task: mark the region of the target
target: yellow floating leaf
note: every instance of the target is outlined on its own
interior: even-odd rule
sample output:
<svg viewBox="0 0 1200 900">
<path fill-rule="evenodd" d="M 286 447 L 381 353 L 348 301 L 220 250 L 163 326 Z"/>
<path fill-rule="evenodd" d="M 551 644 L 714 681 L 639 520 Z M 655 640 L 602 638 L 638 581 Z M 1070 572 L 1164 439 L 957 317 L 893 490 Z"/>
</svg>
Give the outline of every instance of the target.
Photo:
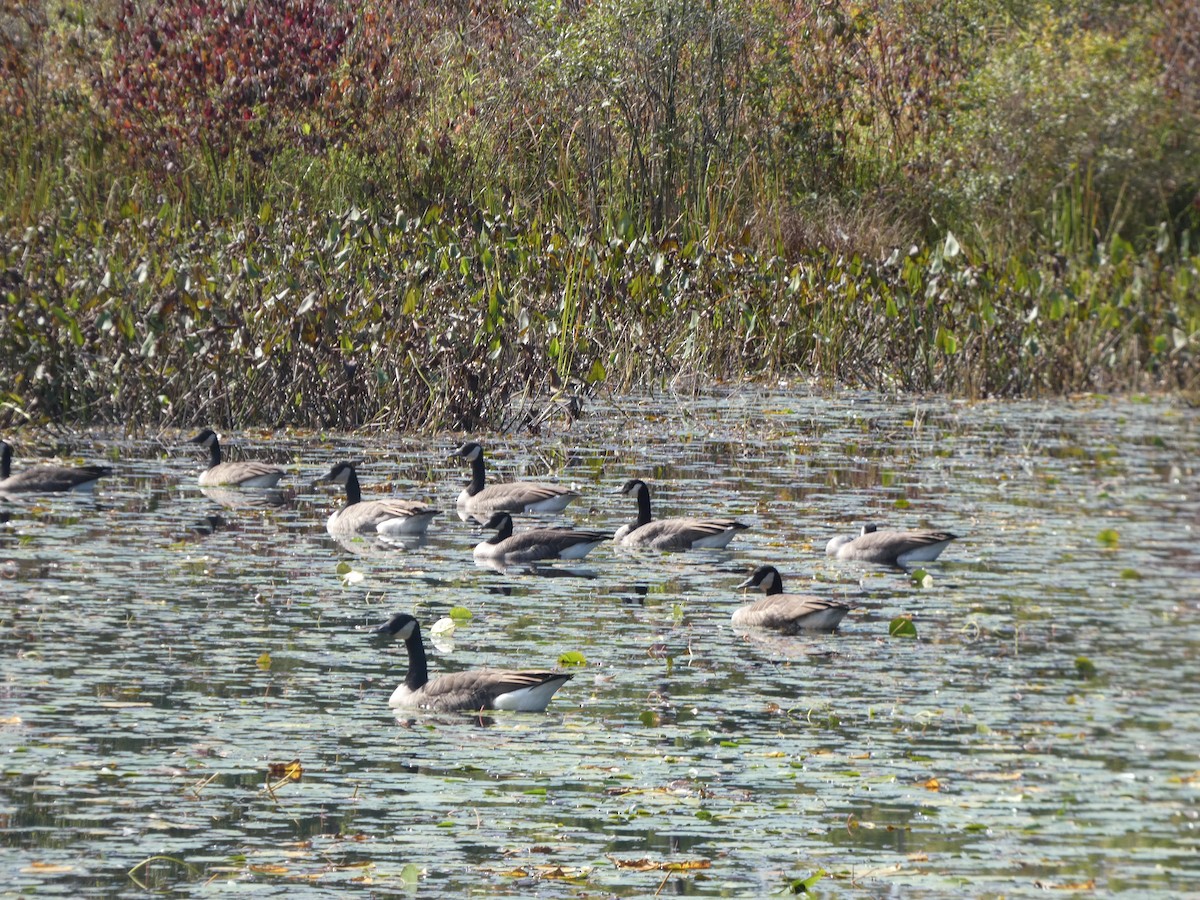
<svg viewBox="0 0 1200 900">
<path fill-rule="evenodd" d="M 260 874 L 279 875 L 289 875 L 290 871 L 287 867 L 276 864 L 252 864 L 248 866 L 249 870 Z"/>
<path fill-rule="evenodd" d="M 35 861 L 20 870 L 23 874 L 62 874 L 69 873 L 74 871 L 74 867 L 69 865 L 46 863 Z"/>
<path fill-rule="evenodd" d="M 303 768 L 298 758 L 290 762 L 284 763 L 270 763 L 268 770 L 269 777 L 274 780 L 300 780 L 303 774 Z"/>
<path fill-rule="evenodd" d="M 928 790 L 933 791 L 939 791 L 941 786 L 937 778 L 931 778 L 924 782 L 922 786 Z"/>
<path fill-rule="evenodd" d="M 657 862 L 644 858 L 633 860 L 627 859 L 623 860 L 611 856 L 607 857 L 620 869 L 631 869 L 637 871 L 655 871 L 653 870 L 677 872 L 711 868 L 711 862 L 706 859 L 689 860 L 674 862 L 663 861 Z"/>
</svg>

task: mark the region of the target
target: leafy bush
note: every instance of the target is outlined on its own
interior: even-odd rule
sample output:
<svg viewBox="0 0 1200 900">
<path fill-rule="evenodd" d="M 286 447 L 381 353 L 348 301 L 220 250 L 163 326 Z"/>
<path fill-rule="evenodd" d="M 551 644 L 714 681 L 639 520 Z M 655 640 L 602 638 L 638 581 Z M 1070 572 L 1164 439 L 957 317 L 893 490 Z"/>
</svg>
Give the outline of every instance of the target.
<svg viewBox="0 0 1200 900">
<path fill-rule="evenodd" d="M 1006 248 L 1028 245 L 1030 231 L 1043 235 L 1059 253 L 1089 252 L 1094 244 L 1116 233 L 1138 242 L 1159 223 L 1180 212 L 1173 193 L 1197 189 L 1195 173 L 1200 156 L 1193 138 L 1195 121 L 1179 117 L 1164 99 L 1157 58 L 1151 53 L 1148 31 L 1136 28 L 1119 34 L 1046 15 L 996 50 L 965 86 L 948 133 L 937 149 L 947 157 L 939 185 L 957 217 Z M 1063 207 L 1085 228 L 1063 228 Z"/>
</svg>

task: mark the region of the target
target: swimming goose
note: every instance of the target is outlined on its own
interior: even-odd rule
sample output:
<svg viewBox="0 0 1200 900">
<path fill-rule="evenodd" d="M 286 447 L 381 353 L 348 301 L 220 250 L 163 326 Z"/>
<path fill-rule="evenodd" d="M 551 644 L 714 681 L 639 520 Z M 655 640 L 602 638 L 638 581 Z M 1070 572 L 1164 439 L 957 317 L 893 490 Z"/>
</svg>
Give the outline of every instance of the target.
<svg viewBox="0 0 1200 900">
<path fill-rule="evenodd" d="M 210 453 L 209 467 L 199 475 L 199 485 L 204 486 L 253 487 L 274 487 L 285 473 L 281 468 L 254 460 L 222 462 L 222 455 L 217 434 L 210 429 L 205 429 L 187 442 L 196 444 L 208 449 Z"/>
<path fill-rule="evenodd" d="M 354 462 L 347 461 L 336 464 L 322 481 L 344 485 L 348 501 L 345 506 L 330 515 L 326 528 L 331 535 L 376 534 L 386 536 L 417 536 L 424 535 L 431 521 L 441 511 L 418 501 L 410 501 L 397 498 L 363 501 Z"/>
<path fill-rule="evenodd" d="M 72 467 L 53 464 L 34 465 L 15 474 L 11 474 L 12 448 L 6 441 L 0 441 L 0 493 L 37 492 L 64 492 L 68 491 L 91 492 L 99 478 L 112 475 L 112 468 L 105 466 L 93 466 Z"/>
<path fill-rule="evenodd" d="M 736 625 L 752 626 L 776 630 L 786 635 L 810 632 L 833 633 L 851 609 L 847 604 L 814 596 L 783 593 L 782 580 L 777 569 L 769 564 L 757 568 L 750 577 L 737 586 L 741 588 L 759 587 L 766 593 L 766 597 L 739 608 L 732 614 L 732 622 Z"/>
<path fill-rule="evenodd" d="M 610 539 L 610 534 L 602 531 L 581 531 L 565 528 L 534 528 L 514 535 L 511 514 L 499 510 L 483 525 L 483 529 L 497 529 L 497 534 L 474 547 L 474 557 L 508 563 L 521 563 L 549 559 L 561 559 L 574 560 L 581 559 L 602 542 Z"/>
<path fill-rule="evenodd" d="M 958 538 L 953 533 L 942 531 L 878 531 L 875 525 L 865 525 L 858 536 L 841 535 L 829 540 L 825 554 L 839 559 L 860 561 L 905 567 L 917 562 L 934 561 L 950 542 Z"/>
<path fill-rule="evenodd" d="M 531 512 L 559 512 L 579 496 L 577 492 L 559 485 L 530 482 L 507 482 L 485 485 L 485 466 L 482 447 L 478 443 L 466 442 L 453 453 L 470 462 L 472 469 L 471 479 L 457 499 L 457 506 L 460 517 L 485 521 L 493 512 L 504 511 L 512 513 Z"/>
<path fill-rule="evenodd" d="M 630 547 L 640 547 L 672 551 L 684 551 L 696 548 L 724 548 L 739 531 L 749 529 L 748 525 L 732 520 L 709 520 L 681 517 L 652 520 L 649 487 L 640 479 L 630 479 L 620 490 L 623 495 L 636 494 L 639 507 L 639 515 L 635 522 L 621 527 L 612 538 L 615 544 Z"/>
<path fill-rule="evenodd" d="M 436 710 L 475 710 L 490 709 L 528 711 L 543 711 L 555 693 L 573 676 L 567 673 L 481 669 L 470 670 L 429 679 L 426 656 L 417 620 L 409 614 L 398 613 L 376 631 L 381 634 L 388 634 L 405 640 L 409 663 L 407 676 L 391 695 L 389 706 Z"/>
</svg>

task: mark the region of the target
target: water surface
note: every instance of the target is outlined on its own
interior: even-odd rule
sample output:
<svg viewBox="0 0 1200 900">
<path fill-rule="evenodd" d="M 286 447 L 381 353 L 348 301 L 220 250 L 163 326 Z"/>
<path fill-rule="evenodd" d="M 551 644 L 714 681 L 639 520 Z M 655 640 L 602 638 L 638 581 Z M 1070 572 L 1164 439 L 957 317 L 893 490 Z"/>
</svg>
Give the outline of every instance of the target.
<svg viewBox="0 0 1200 900">
<path fill-rule="evenodd" d="M 1052 888 L 1169 896 L 1200 890 L 1198 847 L 1200 580 L 1197 413 L 1164 399 L 968 404 L 934 398 L 754 390 L 591 403 L 575 424 L 551 421 L 541 435 L 481 435 L 494 476 L 564 480 L 584 496 L 556 520 L 615 530 L 636 512 L 617 490 L 629 476 L 650 482 L 657 514 L 729 515 L 753 525 L 726 550 L 671 555 L 598 549 L 565 578 L 477 568 L 469 550 L 482 537 L 451 512 L 467 471 L 449 452 L 464 436 L 226 434 L 227 453 L 272 460 L 289 470 L 282 493 L 203 494 L 194 481 L 202 459 L 178 434 L 131 440 L 115 434 L 18 434 L 19 462 L 59 452 L 117 466 L 93 497 L 34 497 L 0 527 L 0 751 L 0 870 L 8 894 L 142 896 L 144 886 L 191 896 L 251 889 L 265 896 L 359 888 L 373 894 L 560 896 L 762 896 L 823 869 L 816 891 L 828 896 L 1031 896 Z M 422 620 L 435 672 L 480 665 L 548 666 L 570 650 L 587 659 L 544 715 L 392 715 L 386 700 L 406 669 L 402 645 L 377 646 L 365 630 L 401 610 Z M 447 510 L 418 547 L 337 544 L 323 529 L 338 493 L 312 483 L 340 458 L 360 458 L 365 495 L 420 497 Z M 738 583 L 758 563 L 778 565 L 789 589 L 838 596 L 857 605 L 837 635 L 794 638 L 732 628 Z M 868 520 L 886 527 L 941 527 L 962 535 L 919 581 L 897 570 L 827 560 L 825 541 Z M 427 631 L 455 606 L 472 612 L 447 649 L 434 649 Z M 270 766 L 295 760 L 303 777 L 271 786 Z M 911 615 L 917 639 L 889 638 L 889 622 Z"/>
</svg>

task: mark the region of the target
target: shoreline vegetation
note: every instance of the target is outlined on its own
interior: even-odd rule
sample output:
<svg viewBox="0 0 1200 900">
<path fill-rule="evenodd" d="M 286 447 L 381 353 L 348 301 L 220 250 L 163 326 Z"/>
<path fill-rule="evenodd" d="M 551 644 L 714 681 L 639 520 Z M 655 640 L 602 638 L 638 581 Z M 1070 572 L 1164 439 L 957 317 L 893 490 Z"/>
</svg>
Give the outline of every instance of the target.
<svg viewBox="0 0 1200 900">
<path fill-rule="evenodd" d="M 788 377 L 981 398 L 1131 390 L 1200 391 L 1200 9 L 1194 2 L 1086 2 L 651 0 L 422 2 L 325 0 L 0 0 L 0 425 L 121 422 L 471 429 L 505 424 L 518 398 L 707 381 Z"/>
</svg>

